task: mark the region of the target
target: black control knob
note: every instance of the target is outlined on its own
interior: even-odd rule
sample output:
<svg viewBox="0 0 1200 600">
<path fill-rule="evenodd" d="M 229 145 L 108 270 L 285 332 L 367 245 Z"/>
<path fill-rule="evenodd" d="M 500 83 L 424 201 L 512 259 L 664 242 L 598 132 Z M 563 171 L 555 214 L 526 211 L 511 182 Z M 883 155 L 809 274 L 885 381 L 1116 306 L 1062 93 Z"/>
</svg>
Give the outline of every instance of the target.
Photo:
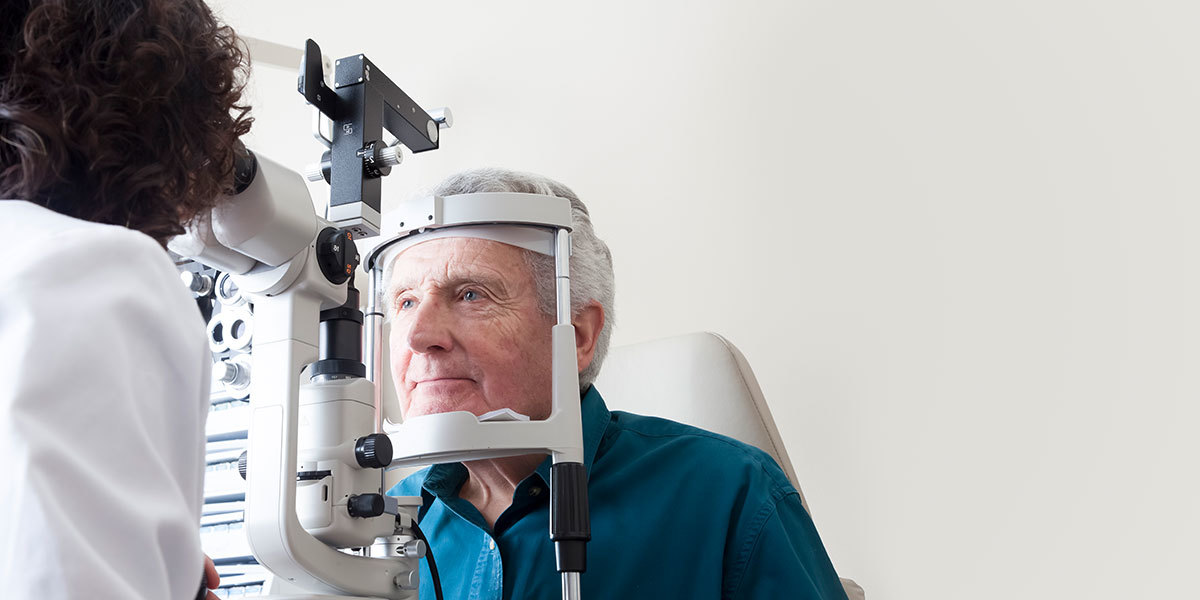
<svg viewBox="0 0 1200 600">
<path fill-rule="evenodd" d="M 393 447 L 387 435 L 380 433 L 375 433 L 359 438 L 356 442 L 354 451 L 356 460 L 362 468 L 384 468 L 391 464 L 393 453 Z"/>
<path fill-rule="evenodd" d="M 377 493 L 359 494 L 350 497 L 347 504 L 348 513 L 351 517 L 362 518 L 376 517 L 385 513 L 385 502 L 383 496 Z"/>
<path fill-rule="evenodd" d="M 359 265 L 360 257 L 350 231 L 337 229 L 331 227 L 323 229 L 318 236 L 316 250 L 318 263 L 325 277 L 332 283 L 339 285 L 346 282 L 351 276 L 355 268 Z"/>
<path fill-rule="evenodd" d="M 247 451 L 243 451 L 240 455 L 238 461 L 238 471 L 242 479 L 246 481 L 247 475 L 247 458 L 248 454 Z"/>
</svg>

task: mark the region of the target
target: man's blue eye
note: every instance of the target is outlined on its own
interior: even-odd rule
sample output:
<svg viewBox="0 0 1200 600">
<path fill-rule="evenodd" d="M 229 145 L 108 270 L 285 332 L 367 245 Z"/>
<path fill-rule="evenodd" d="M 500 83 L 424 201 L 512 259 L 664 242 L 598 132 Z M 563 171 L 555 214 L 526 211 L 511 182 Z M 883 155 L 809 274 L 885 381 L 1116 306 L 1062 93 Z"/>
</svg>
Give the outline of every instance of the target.
<svg viewBox="0 0 1200 600">
<path fill-rule="evenodd" d="M 403 299 L 400 305 L 400 309 L 408 309 L 412 307 L 414 303 L 412 299 Z"/>
<path fill-rule="evenodd" d="M 468 290 L 463 293 L 463 300 L 470 302 L 471 301 L 477 300 L 479 296 L 478 293 L 472 290 Z"/>
</svg>

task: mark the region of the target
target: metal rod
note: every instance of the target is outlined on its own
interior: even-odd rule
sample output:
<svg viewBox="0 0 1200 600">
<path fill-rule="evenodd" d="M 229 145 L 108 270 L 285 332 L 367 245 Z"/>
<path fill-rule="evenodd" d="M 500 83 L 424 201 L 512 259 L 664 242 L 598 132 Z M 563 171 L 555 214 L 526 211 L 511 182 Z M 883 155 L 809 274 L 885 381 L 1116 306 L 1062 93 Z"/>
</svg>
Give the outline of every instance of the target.
<svg viewBox="0 0 1200 600">
<path fill-rule="evenodd" d="M 375 410 L 374 432 L 382 432 L 383 412 L 384 412 L 382 386 L 379 375 L 381 371 L 382 351 L 382 336 L 383 314 L 380 304 L 382 269 L 373 269 L 369 274 L 367 308 L 364 324 L 364 353 L 367 379 L 373 383 L 373 402 Z"/>
<path fill-rule="evenodd" d="M 557 323 L 557 325 L 572 324 L 569 261 L 571 251 L 570 232 L 565 229 L 557 229 L 555 239 L 555 256 Z"/>
<path fill-rule="evenodd" d="M 555 239 L 555 261 L 557 317 L 559 325 L 570 325 L 572 321 L 569 262 L 571 250 L 570 232 L 566 229 L 557 229 Z M 562 572 L 562 600 L 580 600 L 581 596 L 580 585 L 580 574 L 576 572 Z"/>
<path fill-rule="evenodd" d="M 563 600 L 580 600 L 581 596 L 580 583 L 580 574 L 575 572 L 565 572 L 561 574 L 562 576 L 562 596 Z"/>
<path fill-rule="evenodd" d="M 381 371 L 382 349 L 382 326 L 383 316 L 380 304 L 382 269 L 372 269 L 368 275 L 368 290 L 367 309 L 364 321 L 364 355 L 367 379 L 373 383 L 372 389 L 374 412 L 374 433 L 381 433 L 384 413 L 382 386 L 379 376 Z M 386 470 L 380 468 L 379 473 L 380 491 L 386 490 Z"/>
</svg>

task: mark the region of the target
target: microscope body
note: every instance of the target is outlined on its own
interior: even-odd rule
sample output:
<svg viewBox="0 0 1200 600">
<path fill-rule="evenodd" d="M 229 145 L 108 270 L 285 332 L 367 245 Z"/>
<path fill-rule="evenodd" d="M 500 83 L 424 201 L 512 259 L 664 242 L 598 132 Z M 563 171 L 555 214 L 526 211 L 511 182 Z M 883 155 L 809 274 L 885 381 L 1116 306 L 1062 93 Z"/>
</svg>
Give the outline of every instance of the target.
<svg viewBox="0 0 1200 600">
<path fill-rule="evenodd" d="M 321 235 L 337 228 L 313 213 L 310 196 L 300 175 L 265 157 L 257 156 L 257 174 L 243 192 L 227 200 L 170 243 L 172 250 L 225 272 L 253 308 L 254 328 L 249 394 L 250 422 L 244 466 L 246 479 L 245 520 L 247 539 L 257 560 L 275 574 L 282 586 L 308 593 L 400 600 L 415 597 L 418 567 L 416 556 L 369 557 L 347 553 L 342 549 L 365 548 L 409 534 L 416 508 L 383 497 L 383 469 L 390 461 L 390 451 L 371 460 L 357 442 L 375 433 L 374 382 L 346 373 L 310 374 L 322 355 L 322 312 L 343 308 L 351 294 L 348 278 L 330 277 L 328 238 Z M 346 274 L 352 273 L 358 256 L 340 247 L 337 254 L 355 259 L 345 265 Z M 367 496 L 371 501 L 365 510 L 352 510 L 355 499 Z"/>
</svg>

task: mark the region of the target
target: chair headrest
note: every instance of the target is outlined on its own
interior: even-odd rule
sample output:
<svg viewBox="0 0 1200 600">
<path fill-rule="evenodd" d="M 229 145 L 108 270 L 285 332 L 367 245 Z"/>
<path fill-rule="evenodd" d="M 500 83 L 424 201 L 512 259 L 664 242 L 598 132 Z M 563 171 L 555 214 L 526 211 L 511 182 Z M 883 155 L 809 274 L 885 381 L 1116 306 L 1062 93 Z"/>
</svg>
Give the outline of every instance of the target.
<svg viewBox="0 0 1200 600">
<path fill-rule="evenodd" d="M 752 370 L 741 352 L 722 336 L 707 331 L 612 348 L 595 383 L 610 409 L 666 418 L 721 434 L 758 447 L 773 457 L 796 488 L 800 487 L 777 428 Z"/>
</svg>

